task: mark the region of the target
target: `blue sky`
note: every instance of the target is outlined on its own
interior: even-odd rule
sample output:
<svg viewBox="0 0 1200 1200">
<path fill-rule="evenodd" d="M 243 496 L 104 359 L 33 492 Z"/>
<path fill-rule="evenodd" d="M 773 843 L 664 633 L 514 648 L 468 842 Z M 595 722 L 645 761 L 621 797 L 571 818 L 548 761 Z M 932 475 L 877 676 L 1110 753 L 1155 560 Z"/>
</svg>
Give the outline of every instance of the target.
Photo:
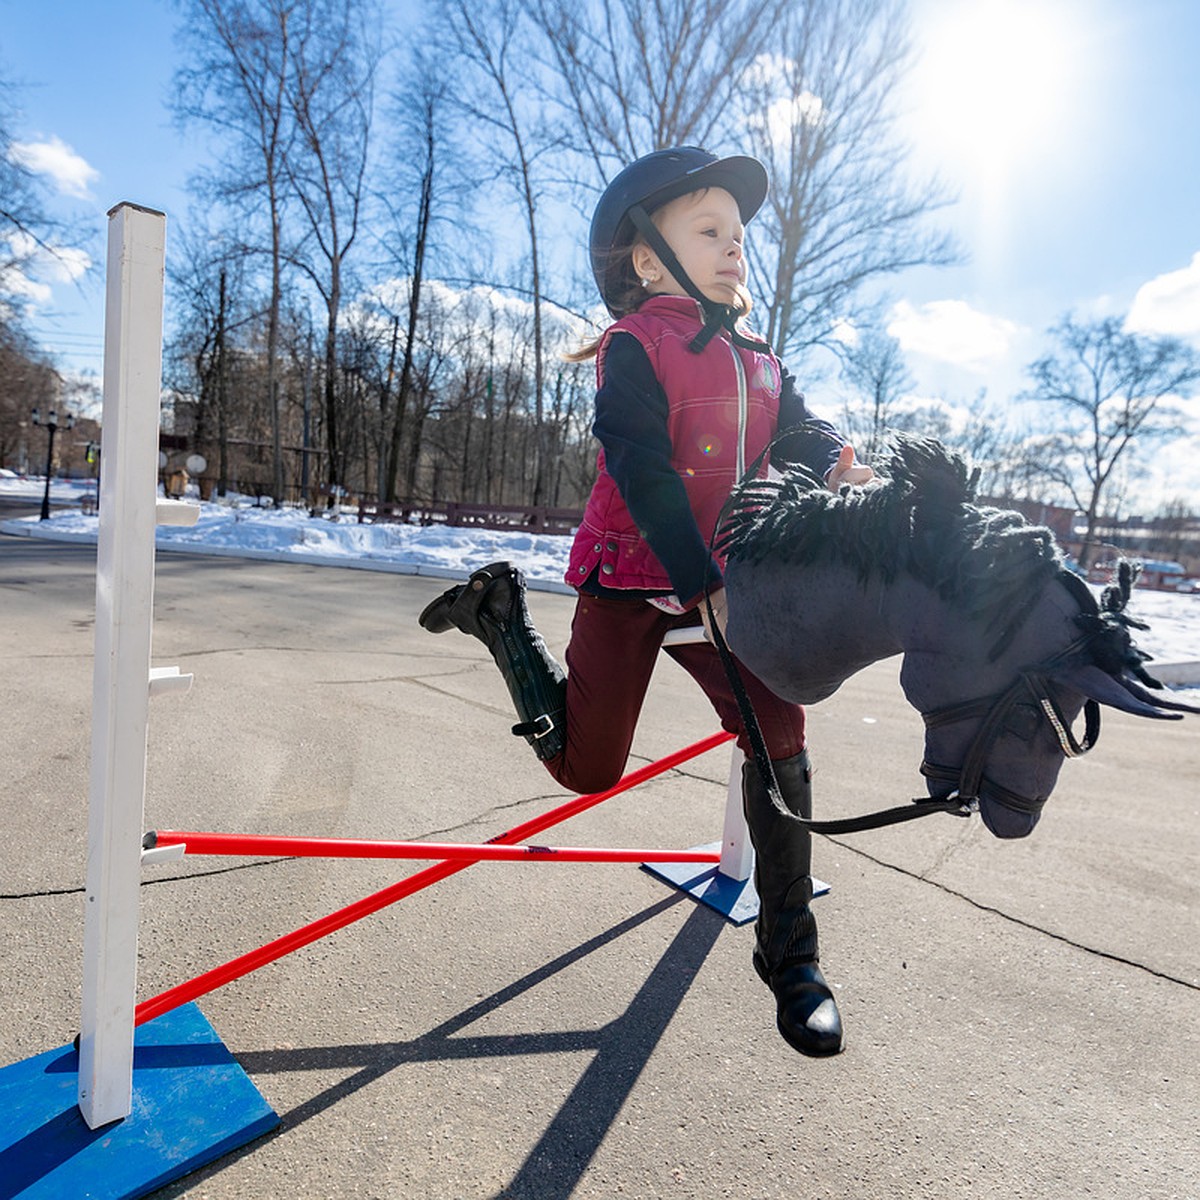
<svg viewBox="0 0 1200 1200">
<path fill-rule="evenodd" d="M 1024 367 L 1046 348 L 1044 330 L 1069 309 L 1081 315 L 1126 315 L 1141 330 L 1200 338 L 1200 0 L 912 0 L 914 41 L 920 57 L 904 102 L 915 170 L 937 170 L 960 199 L 945 215 L 970 257 L 960 268 L 914 270 L 890 283 L 889 327 L 905 347 L 918 394 L 965 402 L 985 387 L 990 401 L 1005 406 L 1025 383 Z M 164 210 L 171 226 L 187 219 L 184 185 L 199 150 L 171 126 L 165 102 L 175 61 L 175 11 L 165 0 L 124 0 L 120 5 L 90 0 L 0 0 L 0 74 L 21 84 L 16 134 L 31 162 L 55 185 L 63 211 L 79 215 L 93 232 L 88 251 L 102 261 L 106 210 L 123 199 Z M 44 345 L 70 365 L 100 372 L 103 313 L 101 281 L 79 285 L 46 276 L 41 283 L 32 327 Z M 1163 455 L 1160 488 L 1200 501 L 1200 446 L 1194 429 Z"/>
</svg>

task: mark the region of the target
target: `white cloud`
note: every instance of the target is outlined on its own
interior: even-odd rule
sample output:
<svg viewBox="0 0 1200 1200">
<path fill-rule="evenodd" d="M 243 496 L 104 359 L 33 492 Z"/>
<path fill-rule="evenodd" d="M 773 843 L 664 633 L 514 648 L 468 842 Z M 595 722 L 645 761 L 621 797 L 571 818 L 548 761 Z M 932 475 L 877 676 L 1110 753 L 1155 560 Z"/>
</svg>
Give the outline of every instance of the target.
<svg viewBox="0 0 1200 1200">
<path fill-rule="evenodd" d="M 81 278 L 92 265 L 92 259 L 85 251 L 78 248 L 55 245 L 43 253 L 41 261 L 42 272 L 56 282 L 73 282 Z"/>
<path fill-rule="evenodd" d="M 438 307 L 441 324 L 467 332 L 474 331 L 490 323 L 490 315 L 496 318 L 497 353 L 522 357 L 530 343 L 533 305 L 527 298 L 484 284 L 459 286 L 432 278 L 423 284 L 424 303 Z M 610 319 L 597 310 L 594 328 L 569 311 L 553 304 L 545 304 L 542 313 L 545 336 L 573 349 L 607 325 Z M 367 306 L 382 305 L 388 312 L 403 313 L 407 309 L 410 284 L 408 277 L 392 277 L 368 289 L 361 298 Z M 389 318 L 376 311 L 363 313 L 355 302 L 350 307 L 356 318 L 383 329 L 389 326 Z"/>
<path fill-rule="evenodd" d="M 751 121 L 767 134 L 770 140 L 778 146 L 787 146 L 792 138 L 794 129 L 799 126 L 816 126 L 824 120 L 825 110 L 821 100 L 811 92 L 806 91 L 796 96 L 784 96 L 771 101 L 763 113 L 752 115 Z"/>
<path fill-rule="evenodd" d="M 861 342 L 861 333 L 852 321 L 845 317 L 836 319 L 830 334 L 834 340 L 848 347 L 855 347 Z"/>
<path fill-rule="evenodd" d="M 1008 357 L 1015 340 L 1023 331 L 1021 327 L 1008 319 L 979 312 L 962 300 L 929 301 L 918 308 L 908 301 L 900 301 L 892 309 L 886 331 L 898 340 L 904 350 L 980 373 L 985 372 Z"/>
<path fill-rule="evenodd" d="M 36 275 L 52 284 L 74 282 L 84 275 L 92 264 L 92 259 L 84 250 L 51 242 L 40 243 L 23 231 L 17 231 L 7 238 L 7 243 L 14 257 Z"/>
<path fill-rule="evenodd" d="M 60 192 L 82 199 L 92 199 L 90 185 L 100 177 L 100 173 L 57 136 L 53 135 L 40 142 L 15 142 L 10 145 L 9 154 L 14 161 L 33 172 L 50 176 Z"/>
<path fill-rule="evenodd" d="M 1196 253 L 1187 267 L 1160 275 L 1141 286 L 1136 294 L 1125 324 L 1126 331 L 1138 333 L 1200 338 L 1200 253 Z"/>
<path fill-rule="evenodd" d="M 93 264 L 90 256 L 82 249 L 50 243 L 42 244 L 23 231 L 16 231 L 0 241 L 0 251 L 11 260 L 0 272 L 0 291 L 16 297 L 33 308 L 41 308 L 52 303 L 54 285 L 77 282 Z"/>
<path fill-rule="evenodd" d="M 754 61 L 749 71 L 747 82 L 752 88 L 768 97 L 762 109 L 749 113 L 749 121 L 755 129 L 765 134 L 770 141 L 780 146 L 786 146 L 792 138 L 794 129 L 799 126 L 816 127 L 826 119 L 827 114 L 821 98 L 808 90 L 795 91 L 794 79 L 797 69 L 796 61 L 777 54 L 760 54 Z"/>
<path fill-rule="evenodd" d="M 31 278 L 17 266 L 11 266 L 0 271 L 0 291 L 30 301 L 36 305 L 48 304 L 52 296 L 51 288 L 46 284 Z"/>
</svg>

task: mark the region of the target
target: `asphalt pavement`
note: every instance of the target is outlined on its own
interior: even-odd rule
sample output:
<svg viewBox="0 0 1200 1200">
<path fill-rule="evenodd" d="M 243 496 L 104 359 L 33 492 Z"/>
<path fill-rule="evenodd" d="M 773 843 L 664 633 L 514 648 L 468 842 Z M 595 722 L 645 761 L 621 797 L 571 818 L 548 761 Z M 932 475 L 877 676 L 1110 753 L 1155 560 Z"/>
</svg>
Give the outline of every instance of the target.
<svg viewBox="0 0 1200 1200">
<path fill-rule="evenodd" d="M 833 889 L 816 903 L 824 968 L 844 1014 L 847 1050 L 829 1061 L 797 1057 L 775 1033 L 772 998 L 751 970 L 752 927 L 736 927 L 634 865 L 479 864 L 199 1000 L 200 1008 L 281 1119 L 278 1130 L 158 1193 L 164 1197 L 245 1198 L 739 1198 L 1196 1200 L 1200 1195 L 1200 820 L 1200 718 L 1155 723 L 1106 710 L 1099 748 L 1065 768 L 1039 828 L 1024 842 L 999 843 L 977 821 L 949 817 L 817 843 L 814 869 Z M 159 553 L 153 663 L 195 673 L 191 694 L 152 703 L 145 827 L 397 839 L 481 842 L 566 799 L 516 738 L 501 681 L 478 642 L 421 631 L 415 617 L 445 583 L 391 574 Z M 0 841 L 0 1064 L 66 1044 L 78 1029 L 95 589 L 94 548 L 0 535 L 0 761 L 6 834 Z M 150 996 L 420 870 L 425 863 L 199 858 L 144 870 L 139 996 Z M 897 660 L 866 669 L 808 715 L 819 816 L 846 815 L 918 795 L 921 722 L 899 694 Z M 719 838 L 730 752 L 723 747 L 541 836 L 548 844 L 685 848 Z M 690 678 L 663 659 L 635 742 L 632 768 L 715 732 L 715 721 Z M 568 637 L 571 598 L 536 592 L 530 606 L 551 648 L 560 653 Z"/>
</svg>

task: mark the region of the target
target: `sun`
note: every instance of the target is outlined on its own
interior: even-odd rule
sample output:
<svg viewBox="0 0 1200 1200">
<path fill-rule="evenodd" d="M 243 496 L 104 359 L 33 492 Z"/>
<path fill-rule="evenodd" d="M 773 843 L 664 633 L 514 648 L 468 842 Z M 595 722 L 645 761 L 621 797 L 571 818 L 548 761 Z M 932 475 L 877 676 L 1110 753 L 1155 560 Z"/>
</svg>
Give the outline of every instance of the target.
<svg viewBox="0 0 1200 1200">
<path fill-rule="evenodd" d="M 1024 162 L 1044 155 L 1066 128 L 1076 89 L 1075 67 L 1080 50 L 1080 19 L 1069 0 L 921 0 L 914 8 L 913 38 L 916 55 L 911 81 L 911 119 L 915 149 L 944 165 L 965 184 L 975 181 L 998 186 Z"/>
</svg>

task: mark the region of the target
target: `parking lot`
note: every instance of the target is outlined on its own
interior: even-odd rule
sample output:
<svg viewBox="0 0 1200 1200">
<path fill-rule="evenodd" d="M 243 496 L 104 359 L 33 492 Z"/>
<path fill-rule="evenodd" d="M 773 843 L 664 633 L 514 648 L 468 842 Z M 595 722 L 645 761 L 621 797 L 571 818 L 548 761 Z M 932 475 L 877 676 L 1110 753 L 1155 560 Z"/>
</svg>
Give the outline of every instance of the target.
<svg viewBox="0 0 1200 1200">
<path fill-rule="evenodd" d="M 278 1130 L 160 1193 L 172 1197 L 738 1197 L 1194 1199 L 1200 1192 L 1194 1118 L 1200 1102 L 1200 718 L 1154 723 L 1106 711 L 1100 747 L 1066 767 L 1039 829 L 1025 842 L 997 843 L 977 822 L 945 818 L 817 843 L 814 869 L 833 889 L 816 903 L 824 967 L 842 1006 L 848 1048 L 832 1061 L 799 1058 L 777 1037 L 771 998 L 750 967 L 752 936 L 633 865 L 480 864 L 200 1000 L 200 1008 L 281 1119 Z M 316 567 L 159 554 L 153 661 L 196 674 L 191 694 L 152 705 L 145 827 L 371 838 L 482 841 L 566 799 L 509 729 L 504 686 L 477 642 L 420 631 L 415 616 L 444 584 L 429 579 Z M 0 852 L 2 1062 L 11 1063 L 69 1042 L 78 1028 L 94 607 L 94 548 L 0 536 L 0 685 L 6 829 Z M 421 869 L 427 864 L 254 857 L 145 869 L 138 995 L 151 995 Z M 921 722 L 899 694 L 894 660 L 866 669 L 809 714 L 819 816 L 848 815 L 918 795 Z M 548 844 L 685 848 L 718 838 L 730 762 L 723 747 L 545 835 Z M 631 767 L 657 758 L 716 730 L 705 700 L 681 671 L 663 661 L 638 733 Z M 572 600 L 538 592 L 530 606 L 553 650 L 566 644 Z"/>
</svg>

